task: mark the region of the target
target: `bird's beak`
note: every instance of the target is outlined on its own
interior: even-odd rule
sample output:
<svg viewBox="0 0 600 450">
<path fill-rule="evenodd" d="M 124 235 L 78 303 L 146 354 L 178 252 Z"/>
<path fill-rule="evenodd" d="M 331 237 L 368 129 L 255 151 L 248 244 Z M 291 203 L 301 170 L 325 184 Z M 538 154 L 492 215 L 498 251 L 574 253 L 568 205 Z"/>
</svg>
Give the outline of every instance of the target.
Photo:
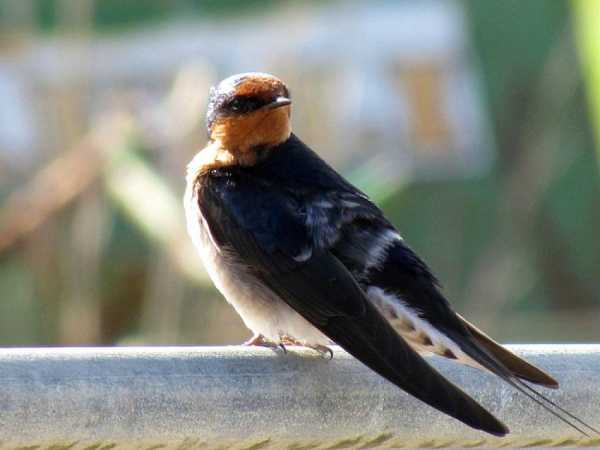
<svg viewBox="0 0 600 450">
<path fill-rule="evenodd" d="M 283 96 L 279 96 L 281 97 L 278 97 L 273 101 L 265 106 L 265 108 L 269 109 L 273 109 L 292 104 L 291 103 L 291 99 L 288 98 Z"/>
</svg>

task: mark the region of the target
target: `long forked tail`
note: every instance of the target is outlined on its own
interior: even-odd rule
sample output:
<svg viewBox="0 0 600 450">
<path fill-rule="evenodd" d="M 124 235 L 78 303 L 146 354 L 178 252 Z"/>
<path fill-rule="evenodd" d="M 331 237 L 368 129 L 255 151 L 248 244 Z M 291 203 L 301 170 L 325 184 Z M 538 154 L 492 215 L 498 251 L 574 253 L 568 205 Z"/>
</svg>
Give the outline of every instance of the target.
<svg viewBox="0 0 600 450">
<path fill-rule="evenodd" d="M 545 372 L 534 366 L 518 356 L 514 353 L 495 341 L 461 316 L 456 314 L 478 344 L 497 359 L 514 377 L 549 388 L 556 389 L 559 387 L 559 382 Z"/>
<path fill-rule="evenodd" d="M 331 318 L 326 325 L 320 327 L 329 337 L 370 368 L 418 399 L 472 427 L 497 436 L 502 436 L 508 433 L 508 428 L 490 413 L 455 385 L 443 377 L 405 342 L 371 304 L 366 304 L 366 315 L 360 318 L 342 317 Z"/>
<path fill-rule="evenodd" d="M 452 338 L 461 348 L 465 353 L 489 371 L 495 374 L 560 420 L 586 436 L 590 436 L 583 428 L 600 436 L 600 431 L 554 402 L 526 383 L 526 381 L 554 389 L 558 388 L 558 382 L 552 377 L 536 367 L 528 363 L 510 351 L 494 341 L 463 318 L 458 316 L 471 334 L 471 339 L 452 334 Z"/>
</svg>

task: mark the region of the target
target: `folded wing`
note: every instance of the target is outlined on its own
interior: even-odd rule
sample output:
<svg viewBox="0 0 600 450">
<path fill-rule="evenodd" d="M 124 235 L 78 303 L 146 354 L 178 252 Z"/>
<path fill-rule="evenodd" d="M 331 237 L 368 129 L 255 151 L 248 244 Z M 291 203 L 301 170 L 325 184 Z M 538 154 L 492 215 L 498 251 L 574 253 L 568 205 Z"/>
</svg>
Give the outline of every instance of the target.
<svg viewBox="0 0 600 450">
<path fill-rule="evenodd" d="M 443 377 L 409 346 L 368 299 L 351 273 L 327 247 L 319 246 L 320 240 L 314 238 L 306 219 L 307 205 L 289 192 L 239 173 L 234 177 L 214 177 L 206 183 L 199 195 L 201 212 L 209 227 L 212 237 L 222 249 L 234 253 L 249 267 L 260 281 L 271 288 L 279 297 L 335 342 L 370 368 L 418 399 L 475 428 L 497 435 L 505 435 L 508 428 L 461 390 Z"/>
</svg>

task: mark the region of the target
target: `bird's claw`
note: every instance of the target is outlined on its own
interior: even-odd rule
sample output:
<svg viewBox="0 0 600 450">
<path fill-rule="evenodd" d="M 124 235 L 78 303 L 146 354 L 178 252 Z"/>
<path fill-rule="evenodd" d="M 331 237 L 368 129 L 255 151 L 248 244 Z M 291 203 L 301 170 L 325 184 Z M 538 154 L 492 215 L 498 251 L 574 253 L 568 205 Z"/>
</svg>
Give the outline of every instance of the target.
<svg viewBox="0 0 600 450">
<path fill-rule="evenodd" d="M 332 349 L 326 346 L 317 344 L 315 345 L 310 345 L 294 339 L 288 336 L 281 336 L 281 342 L 287 345 L 304 347 L 309 348 L 318 352 L 322 356 L 328 355 L 329 360 L 333 359 L 333 353 Z"/>
<path fill-rule="evenodd" d="M 310 348 L 318 352 L 321 356 L 326 357 L 327 354 L 330 360 L 334 359 L 333 358 L 333 351 L 330 347 L 322 345 L 315 345 L 313 346 L 307 346 Z"/>
<path fill-rule="evenodd" d="M 305 347 L 314 350 L 324 357 L 328 357 L 329 360 L 333 359 L 333 352 L 331 348 L 324 345 L 308 345 L 287 336 L 282 336 L 279 344 L 266 339 L 263 335 L 257 334 L 243 344 L 245 346 L 259 346 L 271 348 L 280 348 L 284 354 L 287 354 L 287 349 L 285 345 Z"/>
<path fill-rule="evenodd" d="M 287 354 L 287 350 L 284 344 L 282 343 L 277 344 L 277 343 L 268 340 L 261 334 L 256 334 L 251 338 L 247 341 L 242 344 L 245 346 L 257 346 L 275 349 L 280 348 L 284 354 Z"/>
</svg>

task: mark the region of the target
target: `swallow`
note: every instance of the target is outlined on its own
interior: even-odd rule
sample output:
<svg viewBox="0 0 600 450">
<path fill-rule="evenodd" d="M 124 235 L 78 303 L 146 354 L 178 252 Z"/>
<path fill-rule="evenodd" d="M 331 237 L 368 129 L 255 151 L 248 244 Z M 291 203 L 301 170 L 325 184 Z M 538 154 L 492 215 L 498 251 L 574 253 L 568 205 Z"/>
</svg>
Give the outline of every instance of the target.
<svg viewBox="0 0 600 450">
<path fill-rule="evenodd" d="M 335 343 L 377 373 L 416 398 L 474 428 L 501 437 L 510 431 L 504 424 L 426 362 L 420 353 L 434 353 L 495 374 L 580 432 L 587 435 L 578 425 L 597 431 L 538 392 L 525 382 L 558 389 L 557 381 L 490 338 L 453 310 L 432 273 L 368 196 L 348 182 L 296 136 L 291 131 L 291 95 L 283 81 L 266 73 L 245 73 L 228 77 L 210 90 L 206 122 L 209 142 L 188 164 L 184 202 L 188 231 L 214 284 L 255 335 L 245 344 L 283 346 L 294 343 L 332 354 L 328 346 Z"/>
</svg>

